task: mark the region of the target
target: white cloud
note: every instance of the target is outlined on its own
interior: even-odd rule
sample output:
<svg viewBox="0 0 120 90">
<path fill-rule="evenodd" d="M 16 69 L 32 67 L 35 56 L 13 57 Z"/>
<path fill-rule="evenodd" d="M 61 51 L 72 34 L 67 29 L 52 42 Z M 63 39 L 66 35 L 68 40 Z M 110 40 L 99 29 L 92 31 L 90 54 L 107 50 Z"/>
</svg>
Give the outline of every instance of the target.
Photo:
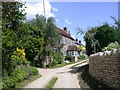
<svg viewBox="0 0 120 90">
<path fill-rule="evenodd" d="M 71 24 L 67 19 L 63 20 L 66 22 L 64 23 Z"/>
<path fill-rule="evenodd" d="M 40 15 L 44 15 L 44 11 L 43 2 L 42 1 L 37 3 L 32 3 L 32 2 L 30 3 L 26 3 L 26 8 L 27 6 L 26 11 L 29 16 L 30 15 L 34 15 L 39 14 Z M 59 10 L 53 7 L 52 6 L 49 1 L 45 0 L 47 1 L 44 1 L 45 9 L 45 15 L 47 18 L 50 17 L 55 17 L 54 13 L 50 11 L 52 11 L 52 10 L 57 12 Z"/>
<path fill-rule="evenodd" d="M 57 12 L 59 10 L 57 9 L 53 7 L 52 6 L 53 11 Z"/>
</svg>

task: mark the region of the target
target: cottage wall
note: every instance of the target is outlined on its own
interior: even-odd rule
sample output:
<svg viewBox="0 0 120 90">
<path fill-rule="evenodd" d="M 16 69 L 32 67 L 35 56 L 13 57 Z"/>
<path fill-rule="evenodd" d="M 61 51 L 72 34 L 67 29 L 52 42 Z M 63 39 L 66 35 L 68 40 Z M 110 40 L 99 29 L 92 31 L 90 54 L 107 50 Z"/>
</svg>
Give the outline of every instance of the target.
<svg viewBox="0 0 120 90">
<path fill-rule="evenodd" d="M 63 55 L 66 56 L 66 53 L 68 46 L 76 44 L 75 43 L 75 41 L 67 37 L 63 36 L 62 35 L 60 42 L 60 44 L 66 44 L 64 46 L 61 50 L 62 53 L 63 51 Z"/>
</svg>

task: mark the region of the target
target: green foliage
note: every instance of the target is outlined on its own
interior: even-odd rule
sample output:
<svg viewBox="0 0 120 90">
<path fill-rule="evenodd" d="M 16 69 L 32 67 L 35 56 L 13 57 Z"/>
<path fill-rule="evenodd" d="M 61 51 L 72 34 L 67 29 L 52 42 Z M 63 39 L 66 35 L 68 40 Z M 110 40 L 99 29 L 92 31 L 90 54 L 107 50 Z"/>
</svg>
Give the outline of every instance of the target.
<svg viewBox="0 0 120 90">
<path fill-rule="evenodd" d="M 24 5 L 26 4 L 19 2 L 2 2 L 2 19 L 6 24 L 6 28 L 14 29 L 15 30 L 19 28 L 20 26 L 20 24 L 22 21 L 23 20 L 26 18 L 26 13 L 24 13 L 25 9 Z"/>
<path fill-rule="evenodd" d="M 85 34 L 84 39 L 86 43 L 86 53 L 89 57 L 89 55 L 94 53 L 98 51 L 99 50 L 95 50 L 98 49 L 96 47 L 100 48 L 99 47 L 99 43 L 98 40 L 95 39 L 96 34 L 99 27 L 94 27 L 96 28 L 90 28 L 92 29 L 88 30 L 89 31 Z"/>
<path fill-rule="evenodd" d="M 107 25 L 109 24 L 105 24 L 99 28 L 97 33 L 96 38 L 99 42 L 100 44 L 101 49 L 102 48 L 106 46 L 112 42 L 118 41 L 116 42 L 120 43 L 119 40 L 119 35 L 118 31 L 111 26 Z"/>
<path fill-rule="evenodd" d="M 78 59 L 85 59 L 85 56 L 83 55 L 79 55 Z"/>
<path fill-rule="evenodd" d="M 114 41 L 116 42 L 108 44 L 108 46 L 103 48 L 102 51 L 107 51 L 120 48 L 120 44 L 119 46 L 118 42 Z"/>
<path fill-rule="evenodd" d="M 17 82 L 20 82 L 25 79 L 29 77 L 28 76 L 27 72 L 24 71 L 20 69 L 16 69 L 18 70 L 13 71 L 10 76 L 11 78 Z"/>
<path fill-rule="evenodd" d="M 4 73 L 5 71 L 9 73 L 10 68 L 12 64 L 11 55 L 12 57 L 13 53 L 17 47 L 18 44 L 17 35 L 14 31 L 4 27 L 3 25 L 2 34 L 2 68 Z"/>
<path fill-rule="evenodd" d="M 41 58 L 39 59 L 44 60 L 45 58 L 45 56 L 50 56 L 50 51 L 54 48 L 52 47 L 57 47 L 55 48 L 59 47 L 60 34 L 59 33 L 55 25 L 55 21 L 53 17 L 52 19 L 52 17 L 47 19 L 43 16 L 37 14 L 35 19 L 33 19 L 27 23 L 29 23 L 32 24 L 40 28 L 42 32 L 43 34 L 44 32 L 44 40 L 45 42 L 43 46 L 43 49 L 40 55 Z"/>
<path fill-rule="evenodd" d="M 120 43 L 119 36 L 120 38 L 120 33 L 117 33 L 119 32 L 115 29 L 113 28 L 115 27 L 109 26 L 106 22 L 105 24 L 99 27 L 96 27 L 91 29 L 85 34 L 84 38 L 86 42 L 86 53 L 88 56 L 94 53 L 102 51 L 102 48 L 107 46 L 109 44 L 116 41 L 119 43 Z"/>
<path fill-rule="evenodd" d="M 18 69 L 14 71 L 13 71 L 10 76 L 11 77 L 3 77 L 3 82 L 2 80 L 3 84 L 3 88 L 14 88 L 17 82 L 19 82 L 27 78 L 28 76 L 28 74 L 24 71 L 20 70 L 22 69 Z"/>
<path fill-rule="evenodd" d="M 55 53 L 53 58 L 53 62 L 56 61 L 58 65 L 59 64 L 62 64 L 63 62 L 63 58 L 62 53 L 56 52 Z"/>
<path fill-rule="evenodd" d="M 42 52 L 44 43 L 44 35 L 39 27 L 26 23 L 24 24 L 23 25 L 19 30 L 19 34 L 20 33 L 19 37 L 21 40 L 19 42 L 21 46 L 18 47 L 23 48 L 25 49 L 26 57 L 30 62 L 31 60 L 32 65 L 34 65 L 34 60 L 35 56 Z"/>
<path fill-rule="evenodd" d="M 3 88 L 14 88 L 15 86 L 16 81 L 8 77 L 4 78 L 3 79 L 3 83 L 2 81 Z"/>
<path fill-rule="evenodd" d="M 54 54 L 52 63 L 50 63 L 46 66 L 48 67 L 52 67 L 58 64 L 62 64 L 63 62 L 63 58 L 62 53 L 56 52 Z"/>
<path fill-rule="evenodd" d="M 4 76 L 3 79 L 2 84 L 3 82 L 3 87 L 6 88 L 14 88 L 17 83 L 29 78 L 30 77 L 34 75 L 37 75 L 38 73 L 38 72 L 37 68 L 30 66 L 26 67 L 24 67 L 21 69 L 14 70 L 10 75 L 8 78 L 8 76 Z"/>
<path fill-rule="evenodd" d="M 71 61 L 72 60 L 72 56 L 71 55 L 67 55 L 65 59 Z"/>
<path fill-rule="evenodd" d="M 23 67 L 22 70 L 26 72 L 27 72 L 28 76 L 34 75 L 38 74 L 38 72 L 37 68 L 30 66 L 26 66 L 28 67 Z"/>
</svg>

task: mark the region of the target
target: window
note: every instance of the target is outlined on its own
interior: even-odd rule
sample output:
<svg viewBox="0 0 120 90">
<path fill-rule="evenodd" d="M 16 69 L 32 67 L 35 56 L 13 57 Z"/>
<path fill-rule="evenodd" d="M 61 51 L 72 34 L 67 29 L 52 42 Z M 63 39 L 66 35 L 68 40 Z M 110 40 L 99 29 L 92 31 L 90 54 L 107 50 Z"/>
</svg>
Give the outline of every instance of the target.
<svg viewBox="0 0 120 90">
<path fill-rule="evenodd" d="M 72 55 L 74 55 L 74 51 L 72 51 Z"/>
</svg>

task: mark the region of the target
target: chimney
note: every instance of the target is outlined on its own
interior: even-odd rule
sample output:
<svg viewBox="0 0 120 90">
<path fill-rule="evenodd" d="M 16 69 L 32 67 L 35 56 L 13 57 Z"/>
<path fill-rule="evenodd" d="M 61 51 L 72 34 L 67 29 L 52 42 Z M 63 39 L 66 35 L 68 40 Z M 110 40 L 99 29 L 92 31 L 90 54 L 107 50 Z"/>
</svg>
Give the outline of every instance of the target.
<svg viewBox="0 0 120 90">
<path fill-rule="evenodd" d="M 70 35 L 70 31 L 68 31 L 69 36 Z"/>
<path fill-rule="evenodd" d="M 62 28 L 67 32 L 67 27 Z"/>
<path fill-rule="evenodd" d="M 79 40 L 80 45 L 81 44 L 81 40 Z"/>
<path fill-rule="evenodd" d="M 78 42 L 78 39 L 76 37 L 76 42 Z"/>
</svg>

